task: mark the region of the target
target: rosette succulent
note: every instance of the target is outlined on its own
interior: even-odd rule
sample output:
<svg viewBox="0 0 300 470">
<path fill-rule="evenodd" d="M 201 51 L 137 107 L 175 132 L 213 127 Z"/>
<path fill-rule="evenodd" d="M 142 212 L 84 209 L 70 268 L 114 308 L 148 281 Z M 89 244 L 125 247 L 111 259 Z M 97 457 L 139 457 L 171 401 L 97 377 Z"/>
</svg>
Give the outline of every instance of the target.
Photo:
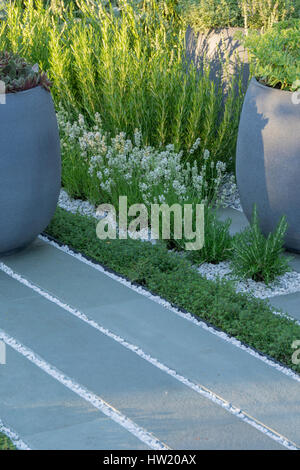
<svg viewBox="0 0 300 470">
<path fill-rule="evenodd" d="M 49 91 L 50 89 L 51 83 L 47 76 L 44 72 L 40 72 L 38 64 L 32 65 L 19 56 L 10 52 L 5 51 L 0 53 L 0 79 L 5 85 L 5 93 L 13 93 L 30 89 L 39 86 L 41 86 Z"/>
</svg>

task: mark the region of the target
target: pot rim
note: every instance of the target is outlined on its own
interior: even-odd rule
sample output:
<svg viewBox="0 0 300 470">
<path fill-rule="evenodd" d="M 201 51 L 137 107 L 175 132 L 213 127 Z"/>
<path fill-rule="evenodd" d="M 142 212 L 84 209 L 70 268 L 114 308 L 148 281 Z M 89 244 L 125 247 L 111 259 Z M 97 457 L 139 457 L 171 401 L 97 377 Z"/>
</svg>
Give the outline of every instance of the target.
<svg viewBox="0 0 300 470">
<path fill-rule="evenodd" d="M 255 86 L 261 87 L 261 88 L 273 91 L 279 93 L 286 94 L 291 94 L 294 92 L 287 90 L 283 90 L 266 85 L 263 84 L 258 81 L 256 77 L 252 77 L 250 83 L 252 82 Z"/>
<path fill-rule="evenodd" d="M 37 92 L 37 90 L 42 89 L 43 89 L 46 91 L 47 91 L 45 88 L 40 85 L 33 87 L 29 89 L 15 92 L 9 93 L 5 93 L 5 96 L 6 100 L 10 97 L 15 96 Z M 49 92 L 50 94 L 52 93 L 50 92 Z"/>
</svg>

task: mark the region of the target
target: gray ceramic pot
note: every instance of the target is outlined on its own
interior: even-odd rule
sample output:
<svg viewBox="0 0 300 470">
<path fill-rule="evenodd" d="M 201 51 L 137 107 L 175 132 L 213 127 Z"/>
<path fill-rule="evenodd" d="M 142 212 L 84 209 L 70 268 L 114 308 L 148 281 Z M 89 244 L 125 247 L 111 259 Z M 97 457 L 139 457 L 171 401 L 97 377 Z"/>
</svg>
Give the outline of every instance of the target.
<svg viewBox="0 0 300 470">
<path fill-rule="evenodd" d="M 37 87 L 26 91 L 6 95 L 6 104 L 0 104 L 0 254 L 7 253 L 24 247 L 34 240 L 37 235 L 45 229 L 54 213 L 59 195 L 61 174 L 60 143 L 56 117 L 51 94 L 41 87 Z"/>
<path fill-rule="evenodd" d="M 293 104 L 293 93 L 271 88 L 258 83 L 256 79 L 252 79 L 245 98 L 240 122 L 237 147 L 236 175 L 243 209 L 249 221 L 255 203 L 260 217 L 261 227 L 265 235 L 274 229 L 281 216 L 285 214 L 289 226 L 285 242 L 287 249 L 300 252 L 300 108 L 300 104 Z"/>
</svg>

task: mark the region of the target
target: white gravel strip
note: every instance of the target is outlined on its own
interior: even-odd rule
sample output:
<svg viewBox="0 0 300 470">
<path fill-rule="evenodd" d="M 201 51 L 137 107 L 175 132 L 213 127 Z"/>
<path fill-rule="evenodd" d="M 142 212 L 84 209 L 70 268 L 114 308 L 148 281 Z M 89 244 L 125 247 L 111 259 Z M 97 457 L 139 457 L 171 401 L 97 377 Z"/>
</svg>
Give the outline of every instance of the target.
<svg viewBox="0 0 300 470">
<path fill-rule="evenodd" d="M 15 432 L 3 423 L 0 418 L 0 432 L 5 435 L 11 440 L 15 447 L 19 450 L 31 450 L 29 446 L 22 440 L 19 437 Z"/>
<path fill-rule="evenodd" d="M 138 346 L 130 343 L 120 336 L 112 332 L 98 323 L 94 320 L 88 318 L 86 314 L 66 304 L 59 299 L 35 285 L 20 275 L 4 264 L 0 262 L 0 269 L 13 278 L 36 292 L 42 296 L 78 318 L 108 337 L 140 357 L 149 363 L 172 377 L 176 380 L 217 405 L 221 407 L 238 418 L 287 448 L 291 450 L 298 450 L 297 445 L 284 436 L 270 428 L 263 423 L 257 420 L 199 383 L 195 384 L 187 378 L 181 375 L 154 357 L 146 353 Z M 34 352 L 25 347 L 19 343 L 13 338 L 9 337 L 4 331 L 0 330 L 0 338 L 9 345 L 13 347 L 19 352 L 24 355 L 29 359 L 48 373 L 65 385 L 74 391 L 78 389 L 79 385 L 74 382 L 70 384 L 71 379 L 64 377 L 63 382 L 60 372 L 52 366 L 36 356 Z M 100 410 L 121 424 L 103 409 L 103 404 Z M 75 392 L 86 399 L 86 392 Z M 135 433 L 127 427 L 123 426 L 138 437 L 139 433 Z M 95 407 L 95 397 L 93 400 L 89 400 Z M 145 437 L 141 441 L 146 442 Z M 34 355 L 34 360 L 30 359 Z M 156 444 L 154 441 L 152 448 Z M 127 417 L 126 420 L 130 421 Z M 91 395 L 91 392 L 87 392 Z"/>
<path fill-rule="evenodd" d="M 96 208 L 92 204 L 87 201 L 84 201 L 80 199 L 74 199 L 70 198 L 67 192 L 63 189 L 61 189 L 59 197 L 58 206 L 74 214 L 78 213 L 84 215 L 98 219 L 102 219 L 100 218 L 104 217 L 96 213 Z"/>
<path fill-rule="evenodd" d="M 79 199 L 75 199 L 71 198 L 65 190 L 61 189 L 58 203 L 59 207 L 60 207 L 74 214 L 78 213 L 82 215 L 91 216 L 97 219 L 101 219 L 103 216 L 96 213 L 96 207 L 87 201 Z M 233 208 L 242 212 L 242 208 L 240 202 L 237 186 L 232 184 L 232 175 L 228 175 L 228 178 L 225 178 L 225 181 L 220 190 L 222 194 L 224 207 L 229 207 Z"/>
<path fill-rule="evenodd" d="M 91 204 L 87 201 L 84 201 L 79 199 L 75 200 L 69 197 L 68 193 L 63 189 L 61 189 L 58 204 L 58 206 L 74 214 L 78 213 L 79 214 L 95 218 L 95 219 L 99 220 L 107 216 L 107 214 L 101 214 L 97 212 L 96 207 Z M 158 241 L 151 238 L 151 230 L 145 230 L 140 232 L 139 240 L 144 241 L 148 241 L 154 244 Z M 116 229 L 118 233 L 118 226 L 116 223 Z M 113 224 L 112 220 L 110 223 Z"/>
<path fill-rule="evenodd" d="M 159 450 L 167 450 L 170 448 L 160 441 L 154 436 L 139 426 L 115 408 L 93 393 L 80 384 L 79 384 L 52 365 L 39 356 L 33 351 L 8 334 L 4 331 L 0 329 L 0 339 L 42 370 L 66 387 L 75 393 L 125 429 L 147 445 L 152 449 Z"/>
<path fill-rule="evenodd" d="M 255 297 L 262 299 L 272 298 L 271 297 L 293 293 L 300 291 L 300 273 L 293 271 L 280 276 L 275 282 L 271 283 L 267 286 L 262 282 L 256 282 L 250 279 L 244 280 L 238 280 L 235 285 L 237 292 L 246 292 L 250 293 Z M 234 279 L 234 278 L 231 274 L 230 262 L 226 261 L 227 262 L 222 262 L 216 265 L 215 264 L 205 263 L 200 266 L 197 269 L 200 274 L 211 280 L 216 280 L 217 278 Z"/>
</svg>

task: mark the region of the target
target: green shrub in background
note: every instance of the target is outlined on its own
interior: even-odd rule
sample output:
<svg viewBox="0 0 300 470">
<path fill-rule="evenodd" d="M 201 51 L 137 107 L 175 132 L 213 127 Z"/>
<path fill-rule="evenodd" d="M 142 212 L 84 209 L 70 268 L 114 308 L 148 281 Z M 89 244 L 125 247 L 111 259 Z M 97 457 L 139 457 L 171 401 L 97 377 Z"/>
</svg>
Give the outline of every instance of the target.
<svg viewBox="0 0 300 470">
<path fill-rule="evenodd" d="M 179 0 L 179 9 L 186 23 L 190 24 L 195 31 L 201 31 L 213 28 L 238 27 L 243 27 L 256 29 L 267 28 L 278 22 L 294 16 L 299 18 L 300 14 L 300 0 Z"/>
<path fill-rule="evenodd" d="M 259 29 L 263 28 L 264 30 L 276 23 L 292 17 L 300 17 L 300 0 L 238 0 L 241 9 L 245 27 L 248 28 Z"/>
<path fill-rule="evenodd" d="M 54 11 L 41 0 L 27 0 L 24 9 L 18 2 L 8 5 L 6 20 L 0 24 L 0 49 L 18 53 L 31 62 L 39 64 L 42 70 L 48 71 L 53 83 L 53 93 L 56 104 L 61 103 L 74 117 L 80 112 L 86 116 L 92 127 L 96 112 L 100 114 L 104 130 L 113 135 L 124 132 L 133 139 L 135 128 L 141 129 L 145 144 L 157 147 L 172 143 L 177 150 L 188 150 L 197 138 L 201 137 L 201 149 L 193 155 L 193 159 L 202 154 L 205 147 L 210 150 L 211 158 L 229 162 L 235 153 L 235 144 L 242 98 L 229 90 L 223 108 L 222 82 L 218 88 L 209 78 L 209 66 L 204 64 L 203 73 L 197 73 L 193 65 L 185 63 L 184 27 L 179 19 L 166 14 L 171 2 L 143 2 L 140 10 L 124 0 L 118 2 L 122 9 L 118 12 L 102 7 L 102 3 L 83 0 L 77 0 L 77 11 L 66 7 Z M 237 84 L 230 83 L 233 91 Z"/>
<path fill-rule="evenodd" d="M 233 242 L 232 265 L 233 269 L 233 273 L 242 278 L 250 278 L 256 281 L 260 281 L 268 284 L 273 281 L 279 276 L 291 270 L 289 266 L 289 259 L 283 255 L 284 247 L 284 238 L 287 228 L 287 223 L 284 216 L 282 217 L 275 231 L 269 234 L 267 239 L 260 230 L 256 206 L 253 212 L 253 218 L 250 227 L 234 237 Z"/>
<path fill-rule="evenodd" d="M 208 29 L 235 26 L 240 26 L 243 22 L 240 8 L 239 8 L 237 0 L 179 0 L 179 9 L 183 17 L 188 24 L 193 27 L 194 31 L 202 31 Z"/>
<path fill-rule="evenodd" d="M 291 19 L 283 22 L 279 22 L 262 34 L 252 31 L 242 39 L 245 46 L 249 51 L 254 63 L 254 73 L 259 80 L 272 87 L 276 87 L 285 90 L 292 90 L 293 84 L 300 78 L 300 49 L 299 45 L 300 29 L 300 19 Z"/>
</svg>

